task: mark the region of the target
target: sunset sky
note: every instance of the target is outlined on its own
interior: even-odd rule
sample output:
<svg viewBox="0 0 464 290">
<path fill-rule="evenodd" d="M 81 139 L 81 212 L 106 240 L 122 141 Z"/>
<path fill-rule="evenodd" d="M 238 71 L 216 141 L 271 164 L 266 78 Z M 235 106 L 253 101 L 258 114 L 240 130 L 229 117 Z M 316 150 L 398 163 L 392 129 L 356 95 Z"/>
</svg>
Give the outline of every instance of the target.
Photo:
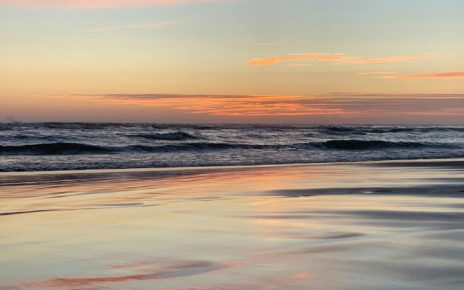
<svg viewBox="0 0 464 290">
<path fill-rule="evenodd" d="M 229 122 L 264 123 L 464 123 L 464 0 L 155 0 L 0 0 L 0 121 L 87 121 L 224 123 Z"/>
</svg>

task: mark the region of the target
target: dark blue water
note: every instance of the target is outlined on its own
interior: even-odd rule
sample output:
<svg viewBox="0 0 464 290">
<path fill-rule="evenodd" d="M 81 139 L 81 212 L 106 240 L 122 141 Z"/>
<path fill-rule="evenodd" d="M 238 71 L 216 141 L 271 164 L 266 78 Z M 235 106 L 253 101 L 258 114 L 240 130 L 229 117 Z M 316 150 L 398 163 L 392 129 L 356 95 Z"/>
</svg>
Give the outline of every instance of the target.
<svg viewBox="0 0 464 290">
<path fill-rule="evenodd" d="M 464 157 L 464 126 L 306 126 L 232 125 L 179 125 L 133 124 L 73 123 L 15 123 L 13 124 L 0 124 L 0 171 L 20 171 L 84 169 L 123 168 L 206 166 L 332 162 L 349 161 Z"/>
</svg>

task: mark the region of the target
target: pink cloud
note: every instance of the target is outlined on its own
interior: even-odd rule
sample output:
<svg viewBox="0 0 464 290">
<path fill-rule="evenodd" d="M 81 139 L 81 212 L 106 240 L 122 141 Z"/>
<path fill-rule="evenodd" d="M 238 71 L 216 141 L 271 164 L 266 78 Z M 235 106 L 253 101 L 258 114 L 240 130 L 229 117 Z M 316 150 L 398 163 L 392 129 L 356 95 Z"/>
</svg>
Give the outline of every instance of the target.
<svg viewBox="0 0 464 290">
<path fill-rule="evenodd" d="M 256 58 L 247 61 L 248 64 L 253 65 L 271 65 L 283 62 L 321 62 L 350 65 L 375 64 L 387 63 L 410 62 L 434 57 L 430 55 L 404 56 L 397 56 L 375 57 L 374 58 L 370 57 L 352 56 L 340 53 L 331 54 L 325 53 L 306 53 L 304 54 L 291 54 L 284 56 Z"/>
<path fill-rule="evenodd" d="M 79 7 L 87 8 L 108 7 L 116 7 L 139 6 L 161 6 L 170 5 L 191 4 L 196 3 L 219 2 L 224 2 L 228 0 L 0 0 L 0 5 L 30 6 L 56 6 Z"/>
</svg>

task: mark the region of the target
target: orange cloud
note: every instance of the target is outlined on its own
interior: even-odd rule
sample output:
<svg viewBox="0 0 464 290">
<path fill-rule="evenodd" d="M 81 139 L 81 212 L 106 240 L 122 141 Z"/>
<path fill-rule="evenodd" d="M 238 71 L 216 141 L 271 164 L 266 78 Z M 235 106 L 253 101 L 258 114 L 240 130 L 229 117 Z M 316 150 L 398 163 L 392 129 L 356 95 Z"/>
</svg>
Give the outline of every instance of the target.
<svg viewBox="0 0 464 290">
<path fill-rule="evenodd" d="M 383 76 L 382 78 L 406 79 L 464 79 L 464 72 L 439 72 L 437 73 L 423 73 L 413 74 L 399 75 Z"/>
<path fill-rule="evenodd" d="M 271 65 L 283 62 L 292 62 L 296 61 L 300 62 L 304 61 L 309 62 L 325 62 L 329 63 L 353 65 L 370 64 L 392 63 L 416 61 L 433 57 L 430 55 L 406 56 L 393 56 L 373 58 L 356 56 L 352 56 L 340 53 L 331 54 L 325 53 L 308 53 L 304 54 L 290 54 L 286 56 L 255 58 L 248 61 L 247 63 L 251 65 Z"/>
<path fill-rule="evenodd" d="M 328 96 L 275 96 L 231 95 L 174 95 L 152 94 L 117 94 L 95 95 L 71 95 L 54 97 L 64 100 L 76 100 L 84 102 L 98 102 L 110 105 L 151 107 L 156 109 L 179 110 L 189 114 L 226 118 L 265 117 L 308 117 L 333 118 L 331 117 L 356 118 L 366 117 L 373 118 L 380 118 L 384 116 L 398 115 L 403 116 L 417 116 L 423 114 L 427 114 L 446 117 L 457 116 L 464 114 L 464 94 L 360 94 L 336 93 Z"/>
<path fill-rule="evenodd" d="M 350 115 L 354 113 L 345 112 L 344 109 L 322 103 L 312 102 L 319 98 L 315 98 L 296 96 L 255 96 L 199 95 L 159 95 L 155 94 L 139 95 L 80 95 L 62 96 L 59 98 L 75 98 L 86 101 L 97 100 L 103 101 L 107 103 L 121 105 L 136 105 L 150 107 L 175 109 L 187 111 L 194 114 L 204 114 L 216 116 L 305 116 L 310 115 L 314 116 L 327 115 Z"/>
<path fill-rule="evenodd" d="M 58 6 L 81 7 L 87 8 L 108 7 L 115 7 L 138 6 L 151 6 L 174 5 L 184 4 L 203 3 L 211 2 L 228 1 L 226 0 L 0 0 L 0 5 L 8 5 L 31 6 Z"/>
</svg>

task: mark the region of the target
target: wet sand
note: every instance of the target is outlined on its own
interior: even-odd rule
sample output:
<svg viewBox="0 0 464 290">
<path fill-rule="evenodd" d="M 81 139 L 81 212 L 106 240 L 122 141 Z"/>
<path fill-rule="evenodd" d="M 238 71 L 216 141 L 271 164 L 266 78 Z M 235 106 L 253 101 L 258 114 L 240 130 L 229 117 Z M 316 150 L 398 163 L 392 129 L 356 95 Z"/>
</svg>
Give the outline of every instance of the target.
<svg viewBox="0 0 464 290">
<path fill-rule="evenodd" d="M 437 160 L 308 165 L 199 168 L 160 170 L 122 170 L 33 173 L 0 173 L 0 289 L 258 289 L 331 289 L 335 290 L 410 289 L 464 289 L 464 160 L 443 161 Z"/>
</svg>

